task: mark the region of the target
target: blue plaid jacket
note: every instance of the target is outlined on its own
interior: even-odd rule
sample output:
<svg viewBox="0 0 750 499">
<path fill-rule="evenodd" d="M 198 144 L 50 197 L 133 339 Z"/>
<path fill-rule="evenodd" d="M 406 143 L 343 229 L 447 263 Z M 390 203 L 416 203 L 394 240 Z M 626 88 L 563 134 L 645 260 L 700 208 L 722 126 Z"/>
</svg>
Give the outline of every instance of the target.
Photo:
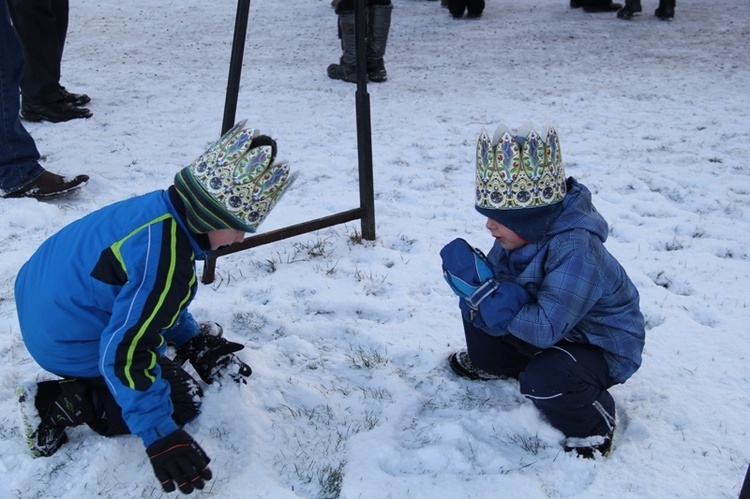
<svg viewBox="0 0 750 499">
<path fill-rule="evenodd" d="M 639 368 L 645 337 L 644 320 L 639 307 L 639 294 L 620 263 L 603 247 L 608 234 L 608 224 L 592 204 L 590 191 L 571 177 L 568 181 L 568 193 L 563 202 L 563 210 L 539 243 L 526 245 L 513 251 L 506 251 L 496 242 L 488 256 L 499 280 L 513 280 L 524 287 L 532 296 L 532 301 L 521 310 L 509 324 L 506 331 L 495 331 L 490 334 L 510 334 L 539 348 L 547 348 L 564 341 L 596 345 L 603 350 L 608 363 L 610 378 L 617 383 L 622 383 Z"/>
</svg>

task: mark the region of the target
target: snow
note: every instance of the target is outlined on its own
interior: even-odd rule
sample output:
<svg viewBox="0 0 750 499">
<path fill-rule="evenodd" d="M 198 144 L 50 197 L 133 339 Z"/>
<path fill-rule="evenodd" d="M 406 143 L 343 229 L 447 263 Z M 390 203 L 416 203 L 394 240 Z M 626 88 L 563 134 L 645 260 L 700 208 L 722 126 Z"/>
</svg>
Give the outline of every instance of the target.
<svg viewBox="0 0 750 499">
<path fill-rule="evenodd" d="M 198 319 L 221 322 L 228 337 L 247 346 L 240 354 L 255 370 L 246 386 L 209 386 L 202 414 L 186 427 L 211 457 L 214 477 L 198 495 L 233 498 L 651 497 L 716 498 L 737 496 L 750 459 L 748 361 L 750 249 L 750 117 L 749 11 L 731 0 L 680 0 L 673 23 L 655 19 L 656 0 L 643 0 L 644 15 L 629 22 L 570 9 L 566 0 L 489 1 L 481 20 L 453 20 L 437 1 L 396 0 L 386 60 L 389 82 L 368 85 L 371 106 L 377 240 L 363 241 L 358 220 L 220 258 L 215 283 L 201 286 L 191 310 Z M 56 201 L 0 200 L 0 468 L 1 497 L 160 497 L 162 493 L 137 437 L 104 439 L 85 427 L 69 430 L 70 442 L 51 458 L 32 459 L 20 435 L 14 389 L 21 382 L 51 378 L 30 358 L 21 341 L 12 292 L 15 273 L 42 241 L 67 223 L 117 200 L 167 187 L 177 171 L 197 157 L 220 133 L 236 3 L 189 0 L 111 2 L 80 0 L 71 4 L 70 28 L 63 65 L 63 82 L 69 90 L 91 94 L 92 119 L 59 124 L 27 124 L 50 171 L 71 175 L 86 172 L 92 180 L 77 194 Z M 441 277 L 439 248 L 459 236 L 488 251 L 492 241 L 473 207 L 474 144 L 482 126 L 492 133 L 501 122 L 515 129 L 526 123 L 557 126 L 567 173 L 591 188 L 597 208 L 611 224 L 607 247 L 621 262 L 639 290 L 648 333 L 642 368 L 626 383 L 613 388 L 619 419 L 614 451 L 608 459 L 582 460 L 560 451 L 561 437 L 518 392 L 516 381 L 472 382 L 456 378 L 447 367 L 446 356 L 465 345 L 456 300 Z M 300 176 L 260 230 L 267 231 L 358 207 L 355 85 L 329 80 L 324 69 L 340 55 L 330 0 L 253 0 L 237 116 L 277 139 L 281 156 Z"/>
</svg>

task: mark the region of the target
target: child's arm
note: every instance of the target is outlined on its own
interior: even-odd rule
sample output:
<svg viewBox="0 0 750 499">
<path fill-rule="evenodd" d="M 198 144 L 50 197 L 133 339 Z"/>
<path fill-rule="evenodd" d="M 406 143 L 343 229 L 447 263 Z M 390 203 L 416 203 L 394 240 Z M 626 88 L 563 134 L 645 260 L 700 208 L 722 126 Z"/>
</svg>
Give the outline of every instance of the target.
<svg viewBox="0 0 750 499">
<path fill-rule="evenodd" d="M 541 348 L 547 348 L 559 342 L 583 319 L 602 296 L 602 264 L 601 251 L 603 247 L 588 238 L 577 237 L 573 232 L 564 237 L 558 238 L 551 243 L 544 269 L 545 275 L 534 302 L 522 310 L 509 326 L 509 332 L 520 339 Z"/>
<path fill-rule="evenodd" d="M 472 247 L 464 239 L 456 239 L 444 247 L 440 252 L 443 262 L 444 277 L 451 288 L 460 298 L 459 306 L 465 319 L 491 334 L 498 335 L 507 334 L 506 329 L 507 325 L 530 300 L 530 295 L 523 287 L 511 281 L 500 282 L 496 280 L 490 264 L 482 252 Z"/>
</svg>

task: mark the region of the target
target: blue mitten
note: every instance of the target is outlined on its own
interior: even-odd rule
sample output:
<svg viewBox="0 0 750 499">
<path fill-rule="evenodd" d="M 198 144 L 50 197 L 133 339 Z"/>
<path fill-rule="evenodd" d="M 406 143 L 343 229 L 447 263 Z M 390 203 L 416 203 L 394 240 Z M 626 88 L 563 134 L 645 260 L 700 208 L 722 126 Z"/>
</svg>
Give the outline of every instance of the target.
<svg viewBox="0 0 750 499">
<path fill-rule="evenodd" d="M 444 278 L 455 294 L 466 301 L 470 307 L 476 309 L 482 301 L 498 288 L 499 283 L 493 279 L 494 274 L 490 263 L 481 251 L 469 245 L 464 239 L 458 238 L 446 245 L 440 252 Z"/>
<path fill-rule="evenodd" d="M 482 301 L 477 308 L 472 308 L 465 299 L 459 299 L 459 306 L 463 318 L 475 327 L 496 335 L 502 335 L 511 321 L 530 300 L 530 295 L 523 287 L 513 282 L 506 281 L 499 284 L 496 290 Z"/>
<path fill-rule="evenodd" d="M 483 329 L 488 329 L 498 334 L 504 333 L 509 323 L 531 299 L 529 293 L 521 286 L 515 282 L 507 281 L 500 283 L 496 290 L 479 304 L 478 309 L 478 314 L 479 318 L 471 322 L 474 323 L 478 320 L 484 323 Z"/>
</svg>

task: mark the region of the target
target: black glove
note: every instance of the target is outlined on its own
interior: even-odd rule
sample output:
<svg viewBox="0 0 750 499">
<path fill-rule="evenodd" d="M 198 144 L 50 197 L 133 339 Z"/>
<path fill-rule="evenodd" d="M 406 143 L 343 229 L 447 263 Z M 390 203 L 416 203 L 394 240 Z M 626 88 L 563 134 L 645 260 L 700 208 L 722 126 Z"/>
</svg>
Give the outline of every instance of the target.
<svg viewBox="0 0 750 499">
<path fill-rule="evenodd" d="M 150 445 L 146 449 L 155 473 L 165 492 L 174 492 L 176 483 L 181 492 L 189 495 L 195 488 L 203 490 L 206 481 L 212 479 L 212 474 L 208 466 L 210 459 L 188 433 L 182 430 L 178 430 Z"/>
<path fill-rule="evenodd" d="M 180 365 L 188 360 L 202 380 L 209 385 L 225 374 L 235 381 L 245 383 L 244 378 L 253 374 L 250 366 L 241 361 L 234 353 L 245 347 L 238 343 L 231 342 L 220 336 L 220 332 L 215 335 L 201 327 L 201 333 L 176 350 L 174 361 Z"/>
</svg>

